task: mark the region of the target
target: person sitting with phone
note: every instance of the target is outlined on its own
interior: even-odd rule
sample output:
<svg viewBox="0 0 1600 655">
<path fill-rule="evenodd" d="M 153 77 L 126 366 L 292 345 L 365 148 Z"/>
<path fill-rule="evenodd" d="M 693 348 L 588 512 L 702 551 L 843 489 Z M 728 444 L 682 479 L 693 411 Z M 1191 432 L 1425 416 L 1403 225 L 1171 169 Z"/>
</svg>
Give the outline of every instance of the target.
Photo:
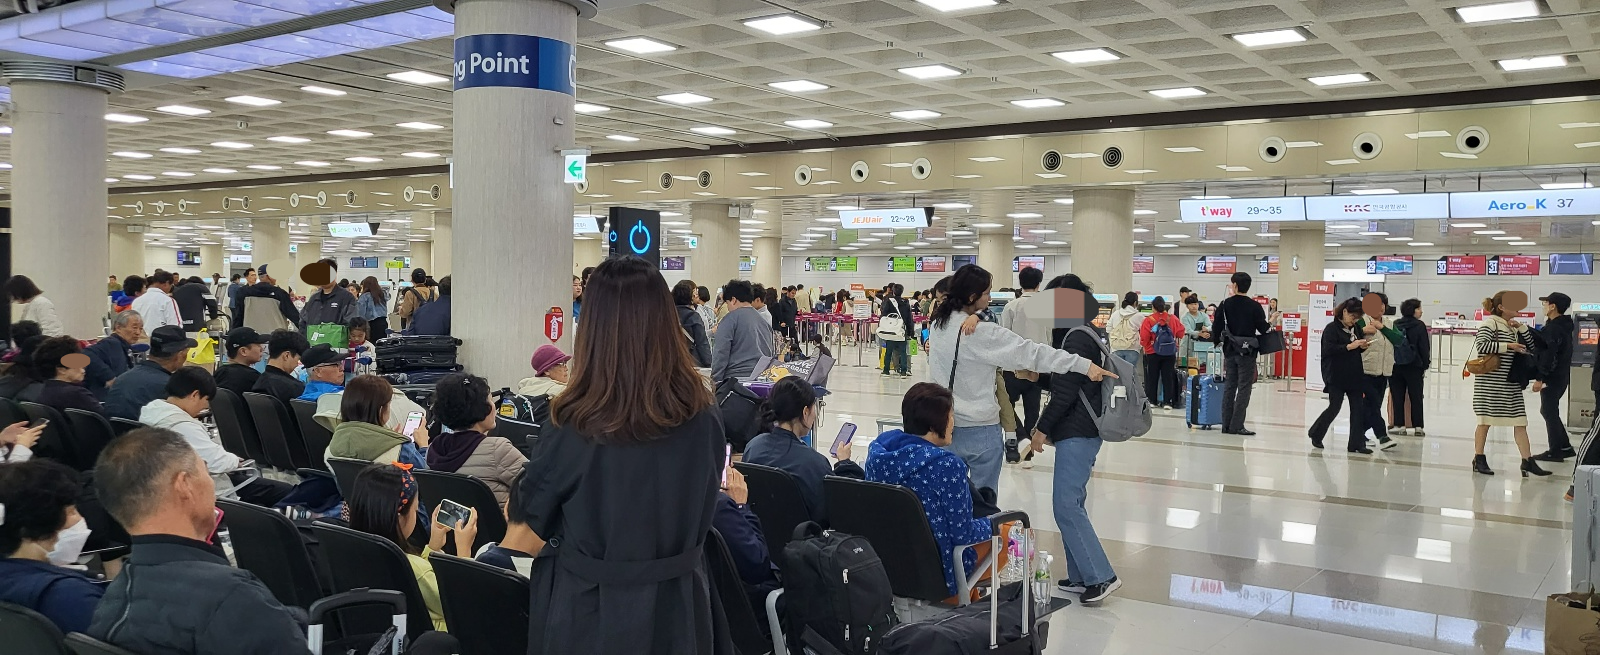
<svg viewBox="0 0 1600 655">
<path fill-rule="evenodd" d="M 765 616 L 765 602 L 768 594 L 782 587 L 777 568 L 770 558 L 770 548 L 766 542 L 759 519 L 748 506 L 749 490 L 743 475 L 730 465 L 725 468 L 723 488 L 718 495 L 712 526 L 723 538 L 756 616 Z M 764 636 L 770 631 L 766 621 L 757 621 Z"/>
<path fill-rule="evenodd" d="M 533 560 L 544 547 L 545 541 L 528 526 L 529 516 L 520 501 L 522 494 L 520 488 L 522 473 L 511 484 L 507 501 L 503 507 L 507 525 L 505 535 L 500 542 L 489 542 L 479 549 L 474 558 L 480 562 L 520 574 L 526 578 L 531 578 Z"/>
<path fill-rule="evenodd" d="M 769 394 L 764 422 L 770 426 L 768 431 L 753 438 L 746 446 L 742 462 L 782 469 L 794 477 L 799 486 L 810 519 L 826 525 L 826 513 L 822 487 L 823 478 L 829 475 L 859 479 L 867 477 L 861 467 L 852 461 L 849 436 L 853 436 L 855 425 L 847 423 L 841 430 L 842 439 L 830 449 L 839 460 L 831 466 L 827 458 L 802 440 L 815 426 L 820 416 L 815 389 L 799 376 L 789 376 L 776 381 Z"/>
<path fill-rule="evenodd" d="M 466 520 L 443 524 L 444 502 L 432 515 L 433 527 L 426 547 L 419 548 L 408 539 L 415 529 L 420 515 L 417 484 L 409 466 L 404 464 L 373 464 L 359 473 L 345 497 L 344 518 L 351 528 L 389 540 L 405 553 L 436 631 L 447 631 L 437 582 L 429 557 L 445 547 L 447 537 L 453 533 L 457 553 L 469 553 L 478 528 L 476 511 L 468 508 Z"/>
<path fill-rule="evenodd" d="M 426 456 L 429 469 L 470 475 L 483 481 L 491 489 L 502 508 L 506 503 L 513 482 L 529 459 L 505 437 L 485 435 L 496 426 L 497 416 L 488 382 L 484 378 L 463 373 L 455 373 L 443 377 L 436 383 L 433 404 L 434 415 L 443 427 L 443 432 L 434 438 Z"/>
<path fill-rule="evenodd" d="M 75 507 L 81 486 L 77 472 L 57 462 L 39 460 L 0 466 L 0 505 L 7 508 L 4 520 L 0 522 L 0 602 L 16 604 L 43 614 L 64 633 L 86 631 L 106 587 L 78 572 L 63 567 L 76 563 L 90 531 Z"/>
<path fill-rule="evenodd" d="M 408 435 L 387 428 L 393 387 L 386 379 L 373 375 L 362 375 L 352 379 L 342 392 L 340 408 L 340 423 L 333 430 L 326 452 L 326 457 L 341 457 L 381 463 L 403 463 L 425 470 L 429 468 L 423 451 L 427 444 L 427 431 L 421 428 L 420 414 L 414 413 L 415 420 L 408 419 L 404 427 L 411 429 Z"/>
</svg>

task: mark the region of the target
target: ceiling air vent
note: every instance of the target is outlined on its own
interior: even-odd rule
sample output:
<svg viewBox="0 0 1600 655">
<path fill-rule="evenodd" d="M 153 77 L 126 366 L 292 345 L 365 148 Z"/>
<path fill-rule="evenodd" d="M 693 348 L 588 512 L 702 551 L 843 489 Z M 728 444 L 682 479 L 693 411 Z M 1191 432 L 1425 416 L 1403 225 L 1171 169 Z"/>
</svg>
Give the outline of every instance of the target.
<svg viewBox="0 0 1600 655">
<path fill-rule="evenodd" d="M 1118 146 L 1111 146 L 1104 150 L 1101 157 L 1102 163 L 1105 167 L 1114 169 L 1119 167 L 1123 161 L 1123 152 Z"/>
</svg>

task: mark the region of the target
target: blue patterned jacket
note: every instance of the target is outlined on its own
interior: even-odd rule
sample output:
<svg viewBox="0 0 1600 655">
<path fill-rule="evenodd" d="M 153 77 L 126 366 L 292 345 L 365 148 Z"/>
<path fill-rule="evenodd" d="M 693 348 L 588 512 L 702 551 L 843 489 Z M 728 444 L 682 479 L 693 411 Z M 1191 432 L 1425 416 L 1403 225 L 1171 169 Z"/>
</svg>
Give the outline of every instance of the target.
<svg viewBox="0 0 1600 655">
<path fill-rule="evenodd" d="M 870 444 L 865 466 L 868 481 L 905 486 L 912 490 L 921 501 L 941 552 L 946 582 L 952 596 L 957 592 L 951 556 L 956 545 L 983 543 L 993 535 L 990 520 L 974 518 L 973 501 L 968 480 L 968 466 L 958 455 L 934 445 L 921 437 L 898 430 L 892 430 L 882 434 Z M 976 564 L 976 555 L 971 549 L 964 553 L 963 564 L 969 575 Z"/>
</svg>

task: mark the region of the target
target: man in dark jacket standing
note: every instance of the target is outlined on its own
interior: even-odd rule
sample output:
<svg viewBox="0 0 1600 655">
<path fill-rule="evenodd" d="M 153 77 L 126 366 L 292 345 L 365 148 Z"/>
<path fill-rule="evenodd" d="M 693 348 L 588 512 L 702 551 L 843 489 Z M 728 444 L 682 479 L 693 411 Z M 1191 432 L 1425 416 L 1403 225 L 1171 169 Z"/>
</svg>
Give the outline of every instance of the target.
<svg viewBox="0 0 1600 655">
<path fill-rule="evenodd" d="M 265 264 L 258 268 L 258 276 L 259 282 L 242 290 L 239 294 L 240 304 L 239 320 L 243 321 L 244 308 L 250 298 L 269 298 L 277 301 L 279 311 L 286 321 L 300 325 L 300 312 L 294 305 L 288 293 L 277 285 L 277 280 L 268 273 L 268 268 Z M 278 329 L 274 325 L 272 329 Z"/>
<path fill-rule="evenodd" d="M 185 332 L 193 336 L 206 326 L 209 320 L 216 318 L 219 312 L 217 301 L 204 281 L 197 277 L 191 277 L 173 288 L 171 295 L 178 306 L 183 328 Z"/>
<path fill-rule="evenodd" d="M 1540 394 L 1541 406 L 1540 412 L 1547 424 L 1548 451 L 1534 456 L 1536 460 L 1559 462 L 1576 455 L 1560 413 L 1560 402 L 1569 388 L 1576 326 L 1572 318 L 1566 315 L 1571 303 L 1570 296 L 1557 292 L 1540 298 L 1547 321 L 1541 329 L 1534 332 L 1538 344 L 1537 355 L 1538 371 L 1532 390 Z"/>
<path fill-rule="evenodd" d="M 204 462 L 178 433 L 147 427 L 124 434 L 104 449 L 95 470 L 95 486 L 105 507 L 132 536 L 132 550 L 120 574 L 105 591 L 88 632 L 93 637 L 134 652 L 179 655 L 250 655 L 307 654 L 304 613 L 284 607 L 253 574 L 231 566 L 223 550 L 212 542 L 216 521 L 213 481 Z"/>
<path fill-rule="evenodd" d="M 325 324 L 348 325 L 350 320 L 357 317 L 356 299 L 349 291 L 339 285 L 331 274 L 328 280 L 309 296 L 301 309 L 298 324 L 304 333 L 309 326 Z M 328 264 L 331 273 L 338 271 L 336 263 L 333 259 L 322 259 L 319 263 Z M 347 344 L 333 344 L 342 348 Z"/>
<path fill-rule="evenodd" d="M 1212 333 L 1214 343 L 1221 345 L 1224 355 L 1225 388 L 1222 403 L 1222 433 L 1253 437 L 1255 432 L 1245 429 L 1244 424 L 1253 386 L 1257 377 L 1256 359 L 1259 352 L 1259 337 L 1272 330 L 1262 306 L 1247 294 L 1252 282 L 1249 273 L 1237 272 L 1231 276 L 1229 287 L 1230 296 L 1217 306 Z"/>
<path fill-rule="evenodd" d="M 150 336 L 150 347 L 148 359 L 119 376 L 112 382 L 105 403 L 107 416 L 137 420 L 143 407 L 151 401 L 166 397 L 165 386 L 172 372 L 186 364 L 189 350 L 197 345 L 196 341 L 188 338 L 179 326 L 164 326 L 154 330 Z"/>
<path fill-rule="evenodd" d="M 132 367 L 132 345 L 144 337 L 142 316 L 129 308 L 116 314 L 112 324 L 112 334 L 88 347 L 84 352 L 91 360 L 85 372 L 84 386 L 103 402 L 108 398 L 110 382 Z"/>
<path fill-rule="evenodd" d="M 440 335 L 447 336 L 451 334 L 451 276 L 447 275 L 438 282 L 439 297 L 434 301 L 421 306 L 413 313 L 409 326 L 403 333 L 410 335 Z"/>
<path fill-rule="evenodd" d="M 246 290 L 257 283 L 258 279 L 256 268 L 248 268 L 242 278 L 236 278 L 230 287 L 228 300 L 231 320 L 230 324 L 231 328 L 237 328 L 243 326 L 243 307 Z"/>
</svg>

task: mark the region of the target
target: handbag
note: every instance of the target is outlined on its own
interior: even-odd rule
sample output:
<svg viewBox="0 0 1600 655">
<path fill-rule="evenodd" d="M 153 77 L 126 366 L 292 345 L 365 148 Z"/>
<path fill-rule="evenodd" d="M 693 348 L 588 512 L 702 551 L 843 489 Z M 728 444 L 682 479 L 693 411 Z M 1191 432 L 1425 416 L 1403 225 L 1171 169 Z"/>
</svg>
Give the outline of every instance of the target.
<svg viewBox="0 0 1600 655">
<path fill-rule="evenodd" d="M 1285 343 L 1282 331 L 1271 331 L 1262 335 L 1259 340 L 1259 350 L 1260 354 L 1273 354 L 1285 350 Z"/>
<path fill-rule="evenodd" d="M 1499 369 L 1501 363 L 1499 354 L 1489 354 L 1468 360 L 1465 364 L 1465 371 L 1471 375 L 1484 375 Z"/>
<path fill-rule="evenodd" d="M 215 340 L 210 337 L 208 329 L 202 329 L 197 333 L 196 346 L 190 350 L 187 360 L 189 364 L 202 365 L 214 364 L 217 359 Z"/>
</svg>

